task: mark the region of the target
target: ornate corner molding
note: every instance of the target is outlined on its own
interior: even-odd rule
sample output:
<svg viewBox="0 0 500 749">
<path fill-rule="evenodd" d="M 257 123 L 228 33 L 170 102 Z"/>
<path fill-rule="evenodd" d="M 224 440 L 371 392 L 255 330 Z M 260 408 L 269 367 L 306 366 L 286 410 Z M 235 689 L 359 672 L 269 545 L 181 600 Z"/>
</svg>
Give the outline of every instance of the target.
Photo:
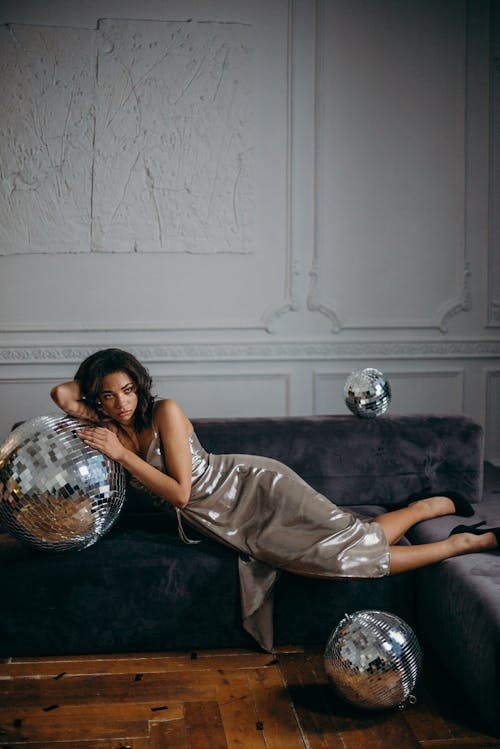
<svg viewBox="0 0 500 749">
<path fill-rule="evenodd" d="M 288 281 L 289 291 L 287 300 L 280 306 L 273 308 L 262 316 L 262 320 L 267 333 L 275 333 L 275 326 L 278 320 L 289 312 L 297 311 L 300 305 L 299 304 L 297 290 L 297 283 L 301 274 L 298 260 L 292 262 Z"/>
<path fill-rule="evenodd" d="M 458 297 L 445 303 L 441 308 L 441 316 L 439 322 L 439 328 L 442 333 L 448 332 L 448 321 L 457 314 L 463 311 L 467 312 L 472 309 L 472 299 L 470 287 L 470 279 L 471 273 L 470 266 L 470 262 L 466 261 L 464 266 L 463 277 L 463 285 L 461 293 Z"/>
<path fill-rule="evenodd" d="M 500 302 L 494 299 L 490 302 L 489 309 L 489 317 L 488 322 L 489 326 L 493 327 L 500 326 Z"/>
<path fill-rule="evenodd" d="M 311 271 L 309 272 L 310 282 L 309 290 L 307 298 L 307 307 L 310 312 L 318 312 L 326 317 L 330 320 L 332 328 L 332 332 L 337 333 L 341 331 L 342 327 L 339 319 L 334 310 L 326 304 L 319 300 L 318 283 L 319 270 L 318 269 L 318 261 L 316 257 L 313 260 Z"/>
</svg>

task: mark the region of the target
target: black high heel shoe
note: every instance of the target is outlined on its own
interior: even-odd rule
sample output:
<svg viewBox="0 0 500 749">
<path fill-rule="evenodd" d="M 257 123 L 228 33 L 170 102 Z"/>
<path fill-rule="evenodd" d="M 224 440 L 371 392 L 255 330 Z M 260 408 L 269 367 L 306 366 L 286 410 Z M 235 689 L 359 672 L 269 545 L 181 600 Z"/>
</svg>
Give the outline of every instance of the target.
<svg viewBox="0 0 500 749">
<path fill-rule="evenodd" d="M 430 487 L 427 487 L 422 490 L 414 493 L 408 497 L 407 502 L 408 504 L 435 496 L 439 493 L 439 496 L 444 496 L 450 499 L 453 503 L 455 507 L 455 514 L 456 514 L 462 517 L 471 517 L 474 513 L 474 509 L 470 503 L 463 496 L 457 492 L 451 491 L 447 491 L 433 492 Z"/>
<path fill-rule="evenodd" d="M 500 527 L 487 528 L 482 528 L 486 523 L 486 521 L 481 521 L 470 526 L 466 525 L 459 525 L 452 529 L 449 536 L 461 533 L 471 533 L 476 536 L 483 535 L 490 532 L 494 534 L 497 542 L 497 547 L 500 547 Z"/>
</svg>

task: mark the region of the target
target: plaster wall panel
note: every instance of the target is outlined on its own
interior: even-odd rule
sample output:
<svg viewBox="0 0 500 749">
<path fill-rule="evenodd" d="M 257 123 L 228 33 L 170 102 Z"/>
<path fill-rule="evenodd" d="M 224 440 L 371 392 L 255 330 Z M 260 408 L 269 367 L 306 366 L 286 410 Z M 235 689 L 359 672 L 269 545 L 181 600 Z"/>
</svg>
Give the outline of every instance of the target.
<svg viewBox="0 0 500 749">
<path fill-rule="evenodd" d="M 446 328 L 449 316 L 469 307 L 464 239 L 465 121 L 465 67 L 466 59 L 465 2 L 449 0 L 437 3 L 378 1 L 344 0 L 319 3 L 317 63 L 318 125 L 317 242 L 310 307 L 330 315 L 334 328 Z"/>
<path fill-rule="evenodd" d="M 92 145 L 94 129 L 93 106 L 92 32 L 84 29 L 62 29 L 40 26 L 0 26 L 0 67 L 2 74 L 0 133 L 0 255 L 14 255 L 20 253 L 84 253 L 90 251 L 91 185 Z"/>
<path fill-rule="evenodd" d="M 99 24 L 97 50 L 96 134 L 93 203 L 93 250 L 103 252 L 249 252 L 252 248 L 252 222 L 254 215 L 253 180 L 249 171 L 254 149 L 251 124 L 252 114 L 252 66 L 254 29 L 246 24 L 203 22 L 104 21 Z"/>
<path fill-rule="evenodd" d="M 430 369 L 419 371 L 392 371 L 389 362 L 378 366 L 384 373 L 391 386 L 392 395 L 387 414 L 394 415 L 423 414 L 431 414 L 441 415 L 453 413 L 463 413 L 464 387 L 464 374 L 462 369 L 449 368 L 437 370 Z M 314 375 L 314 412 L 319 414 L 326 413 L 350 413 L 344 401 L 343 390 L 345 382 L 350 372 L 322 373 L 317 371 Z"/>
<path fill-rule="evenodd" d="M 50 389 L 58 380 L 47 377 L 40 377 L 34 376 L 30 378 L 1 378 L 0 383 L 0 402 L 2 406 L 0 418 L 0 445 L 6 439 L 13 425 L 18 422 L 44 414 L 58 413 L 58 409 L 50 398 Z"/>
<path fill-rule="evenodd" d="M 289 416 L 289 374 L 284 372 L 270 373 L 253 372 L 239 373 L 218 372 L 220 373 L 203 373 L 168 376 L 159 375 L 154 377 L 155 389 L 159 397 L 172 397 L 179 403 L 191 418 L 244 416 Z"/>
<path fill-rule="evenodd" d="M 260 371 L 231 372 L 225 371 L 202 371 L 196 366 L 196 371 L 184 369 L 183 373 L 167 375 L 152 372 L 155 396 L 159 398 L 174 398 L 191 418 L 245 416 L 290 416 L 290 386 L 291 374 L 288 370 Z M 0 414 L 0 444 L 4 441 L 14 423 L 40 415 L 60 412 L 50 397 L 50 390 L 56 382 L 72 379 L 74 372 L 73 367 L 71 371 L 61 372 L 56 375 L 40 377 L 36 375 L 19 378 L 5 377 L 0 379 L 0 402 L 2 406 Z"/>
</svg>

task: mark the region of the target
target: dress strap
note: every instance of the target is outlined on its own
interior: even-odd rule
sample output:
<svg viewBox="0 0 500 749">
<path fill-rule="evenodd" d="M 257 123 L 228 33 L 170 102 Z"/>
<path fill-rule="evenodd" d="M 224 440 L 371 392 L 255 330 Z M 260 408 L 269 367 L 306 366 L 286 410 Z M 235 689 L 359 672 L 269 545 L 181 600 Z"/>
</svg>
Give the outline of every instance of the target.
<svg viewBox="0 0 500 749">
<path fill-rule="evenodd" d="M 178 507 L 175 508 L 177 518 L 178 530 L 179 536 L 184 543 L 189 544 L 196 544 L 201 543 L 201 539 L 190 539 L 186 534 L 183 528 L 181 515 L 180 511 Z"/>
</svg>

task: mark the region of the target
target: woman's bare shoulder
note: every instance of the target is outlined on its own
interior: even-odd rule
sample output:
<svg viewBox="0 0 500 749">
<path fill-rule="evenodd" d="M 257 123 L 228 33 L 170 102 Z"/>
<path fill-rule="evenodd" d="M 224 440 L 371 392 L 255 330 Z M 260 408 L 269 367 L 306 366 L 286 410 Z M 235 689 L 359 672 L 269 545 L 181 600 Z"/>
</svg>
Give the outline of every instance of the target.
<svg viewBox="0 0 500 749">
<path fill-rule="evenodd" d="M 155 400 L 154 411 L 155 414 L 159 413 L 164 414 L 182 414 L 184 413 L 181 407 L 174 399 L 170 398 L 166 398 L 162 399 Z"/>
<path fill-rule="evenodd" d="M 189 434 L 193 429 L 191 422 L 179 404 L 173 399 L 169 398 L 156 401 L 154 412 L 154 422 L 157 427 L 163 423 L 170 425 L 185 426 Z"/>
</svg>

